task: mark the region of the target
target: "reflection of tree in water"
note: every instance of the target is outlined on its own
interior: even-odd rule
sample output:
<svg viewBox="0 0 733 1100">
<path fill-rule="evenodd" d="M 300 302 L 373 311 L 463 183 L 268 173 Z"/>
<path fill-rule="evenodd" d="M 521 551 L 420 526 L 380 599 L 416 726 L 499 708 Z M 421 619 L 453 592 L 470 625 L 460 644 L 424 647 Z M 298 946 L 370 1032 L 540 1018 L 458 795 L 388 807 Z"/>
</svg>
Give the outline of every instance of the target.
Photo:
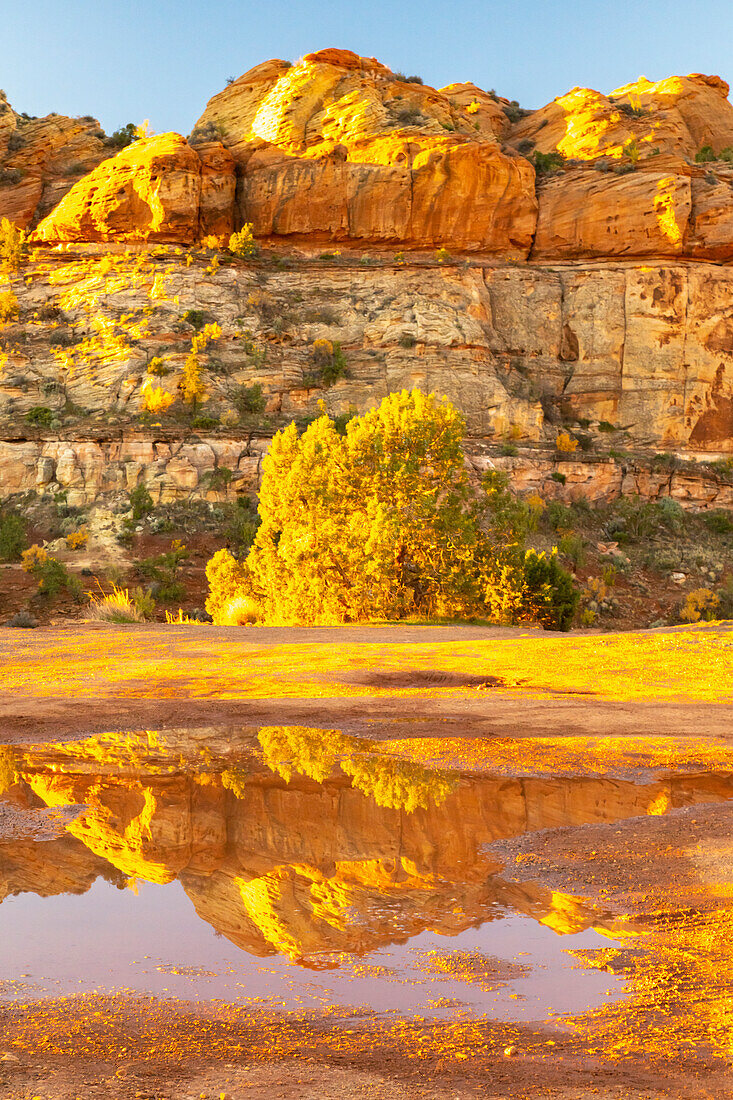
<svg viewBox="0 0 733 1100">
<path fill-rule="evenodd" d="M 371 798 L 381 807 L 404 810 L 410 814 L 417 809 L 442 804 L 457 785 L 458 779 L 454 773 L 429 769 L 417 763 L 406 761 L 377 751 L 374 742 L 363 742 L 337 731 L 295 726 L 279 726 L 262 728 L 258 734 L 265 764 L 289 783 L 294 772 L 321 783 L 333 773 L 337 766 L 351 779 L 352 786 Z M 224 781 L 234 790 L 233 783 Z"/>
<path fill-rule="evenodd" d="M 13 786 L 17 779 L 16 750 L 9 746 L 2 746 L 0 749 L 0 795 L 4 794 L 9 788 Z"/>
</svg>

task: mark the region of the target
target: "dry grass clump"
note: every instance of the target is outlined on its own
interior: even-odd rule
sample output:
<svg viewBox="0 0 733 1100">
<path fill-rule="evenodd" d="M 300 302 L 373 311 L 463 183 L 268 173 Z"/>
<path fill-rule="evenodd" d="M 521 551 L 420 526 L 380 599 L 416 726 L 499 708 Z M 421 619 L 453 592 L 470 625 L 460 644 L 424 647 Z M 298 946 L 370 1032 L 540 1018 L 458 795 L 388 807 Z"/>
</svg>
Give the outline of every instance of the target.
<svg viewBox="0 0 733 1100">
<path fill-rule="evenodd" d="M 252 598 L 245 595 L 237 595 L 226 600 L 214 618 L 215 625 L 231 625 L 240 626 L 256 623 L 260 615 L 258 605 Z"/>
<path fill-rule="evenodd" d="M 90 595 L 89 616 L 93 620 L 115 623 L 139 623 L 145 620 L 144 612 L 136 603 L 134 597 L 130 595 L 129 590 L 113 586 L 113 592 L 100 598 Z"/>
</svg>

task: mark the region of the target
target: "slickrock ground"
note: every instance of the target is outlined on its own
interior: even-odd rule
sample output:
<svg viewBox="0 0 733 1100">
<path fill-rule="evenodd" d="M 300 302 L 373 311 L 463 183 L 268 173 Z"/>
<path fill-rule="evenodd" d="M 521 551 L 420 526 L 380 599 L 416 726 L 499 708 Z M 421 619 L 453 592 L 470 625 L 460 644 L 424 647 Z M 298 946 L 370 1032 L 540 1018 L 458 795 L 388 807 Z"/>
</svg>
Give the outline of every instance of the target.
<svg viewBox="0 0 733 1100">
<path fill-rule="evenodd" d="M 624 994 L 600 1010 L 557 1022 L 500 1023 L 469 1017 L 442 1020 L 348 1010 L 284 1013 L 274 1008 L 92 994 L 2 1006 L 0 1084 L 9 1099 L 70 1100 L 77 1095 L 160 1098 L 382 1096 L 387 1100 L 542 1097 L 570 1100 L 729 1097 L 729 855 L 731 631 L 717 627 L 580 639 L 513 630 L 394 628 L 297 631 L 198 627 L 86 628 L 1 638 L 3 742 L 18 745 L 24 782 L 10 797 L 18 812 L 52 805 L 74 818 L 54 841 L 0 845 L 0 892 L 85 893 L 98 874 L 180 881 L 203 919 L 255 953 L 336 949 L 351 935 L 362 948 L 389 934 L 390 908 L 374 904 L 373 891 L 388 889 L 415 932 L 426 923 L 454 933 L 496 900 L 566 933 L 590 926 L 607 930 L 610 945 L 586 954 L 582 964 L 628 977 Z M 252 762 L 237 773 L 241 790 L 221 783 L 246 741 L 271 722 L 319 725 L 337 758 L 344 747 L 336 728 L 392 770 L 404 764 L 413 780 L 457 768 L 462 778 L 447 801 L 404 814 L 362 798 L 341 776 L 318 785 L 296 775 L 289 783 L 271 771 L 285 758 L 299 771 L 297 751 L 273 743 L 270 770 Z M 243 875 L 263 889 L 243 893 L 232 877 Z M 313 765 L 312 744 L 305 739 L 302 769 Z M 318 881 L 317 905 L 307 890 L 309 875 Z"/>
</svg>

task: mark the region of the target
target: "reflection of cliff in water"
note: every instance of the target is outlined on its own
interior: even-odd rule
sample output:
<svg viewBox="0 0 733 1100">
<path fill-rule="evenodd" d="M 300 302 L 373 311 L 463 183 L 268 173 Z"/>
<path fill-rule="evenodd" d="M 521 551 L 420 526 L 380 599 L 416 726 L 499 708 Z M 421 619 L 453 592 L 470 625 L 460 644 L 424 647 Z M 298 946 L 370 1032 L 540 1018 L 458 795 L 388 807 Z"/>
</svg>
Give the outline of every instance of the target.
<svg viewBox="0 0 733 1100">
<path fill-rule="evenodd" d="M 388 746 L 356 740 L 337 732 L 277 726 L 247 737 L 236 731 L 237 751 L 232 751 L 233 731 L 178 731 L 161 745 L 154 735 L 121 735 L 19 749 L 14 766 L 19 778 L 5 796 L 16 807 L 84 805 L 61 838 L 43 844 L 14 840 L 0 841 L 0 900 L 10 893 L 84 892 L 100 874 L 122 885 L 127 878 L 166 883 L 178 877 L 199 915 L 233 943 L 258 956 L 282 953 L 309 964 L 327 963 L 333 952 L 365 952 L 429 929 L 449 935 L 487 920 L 507 904 L 566 932 L 603 922 L 605 916 L 567 895 L 502 881 L 500 861 L 484 850 L 493 841 L 553 827 L 617 821 L 696 801 L 714 801 L 728 796 L 727 782 L 686 775 L 643 785 L 606 778 L 507 778 L 436 771 L 389 754 Z"/>
</svg>

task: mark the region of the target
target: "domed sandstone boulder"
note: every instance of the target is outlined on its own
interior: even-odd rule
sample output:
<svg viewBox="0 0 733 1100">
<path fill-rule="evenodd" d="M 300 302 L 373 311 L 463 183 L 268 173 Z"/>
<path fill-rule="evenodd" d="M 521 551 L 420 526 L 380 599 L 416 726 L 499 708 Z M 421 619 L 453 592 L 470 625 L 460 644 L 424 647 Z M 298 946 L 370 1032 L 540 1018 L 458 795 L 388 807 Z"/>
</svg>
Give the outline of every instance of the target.
<svg viewBox="0 0 733 1100">
<path fill-rule="evenodd" d="M 135 142 L 82 178 L 33 232 L 33 241 L 49 243 L 72 241 L 143 240 L 191 243 L 206 233 L 231 233 L 235 181 L 231 157 L 223 147 L 208 143 L 199 153 L 178 134 L 168 133 Z"/>
</svg>

